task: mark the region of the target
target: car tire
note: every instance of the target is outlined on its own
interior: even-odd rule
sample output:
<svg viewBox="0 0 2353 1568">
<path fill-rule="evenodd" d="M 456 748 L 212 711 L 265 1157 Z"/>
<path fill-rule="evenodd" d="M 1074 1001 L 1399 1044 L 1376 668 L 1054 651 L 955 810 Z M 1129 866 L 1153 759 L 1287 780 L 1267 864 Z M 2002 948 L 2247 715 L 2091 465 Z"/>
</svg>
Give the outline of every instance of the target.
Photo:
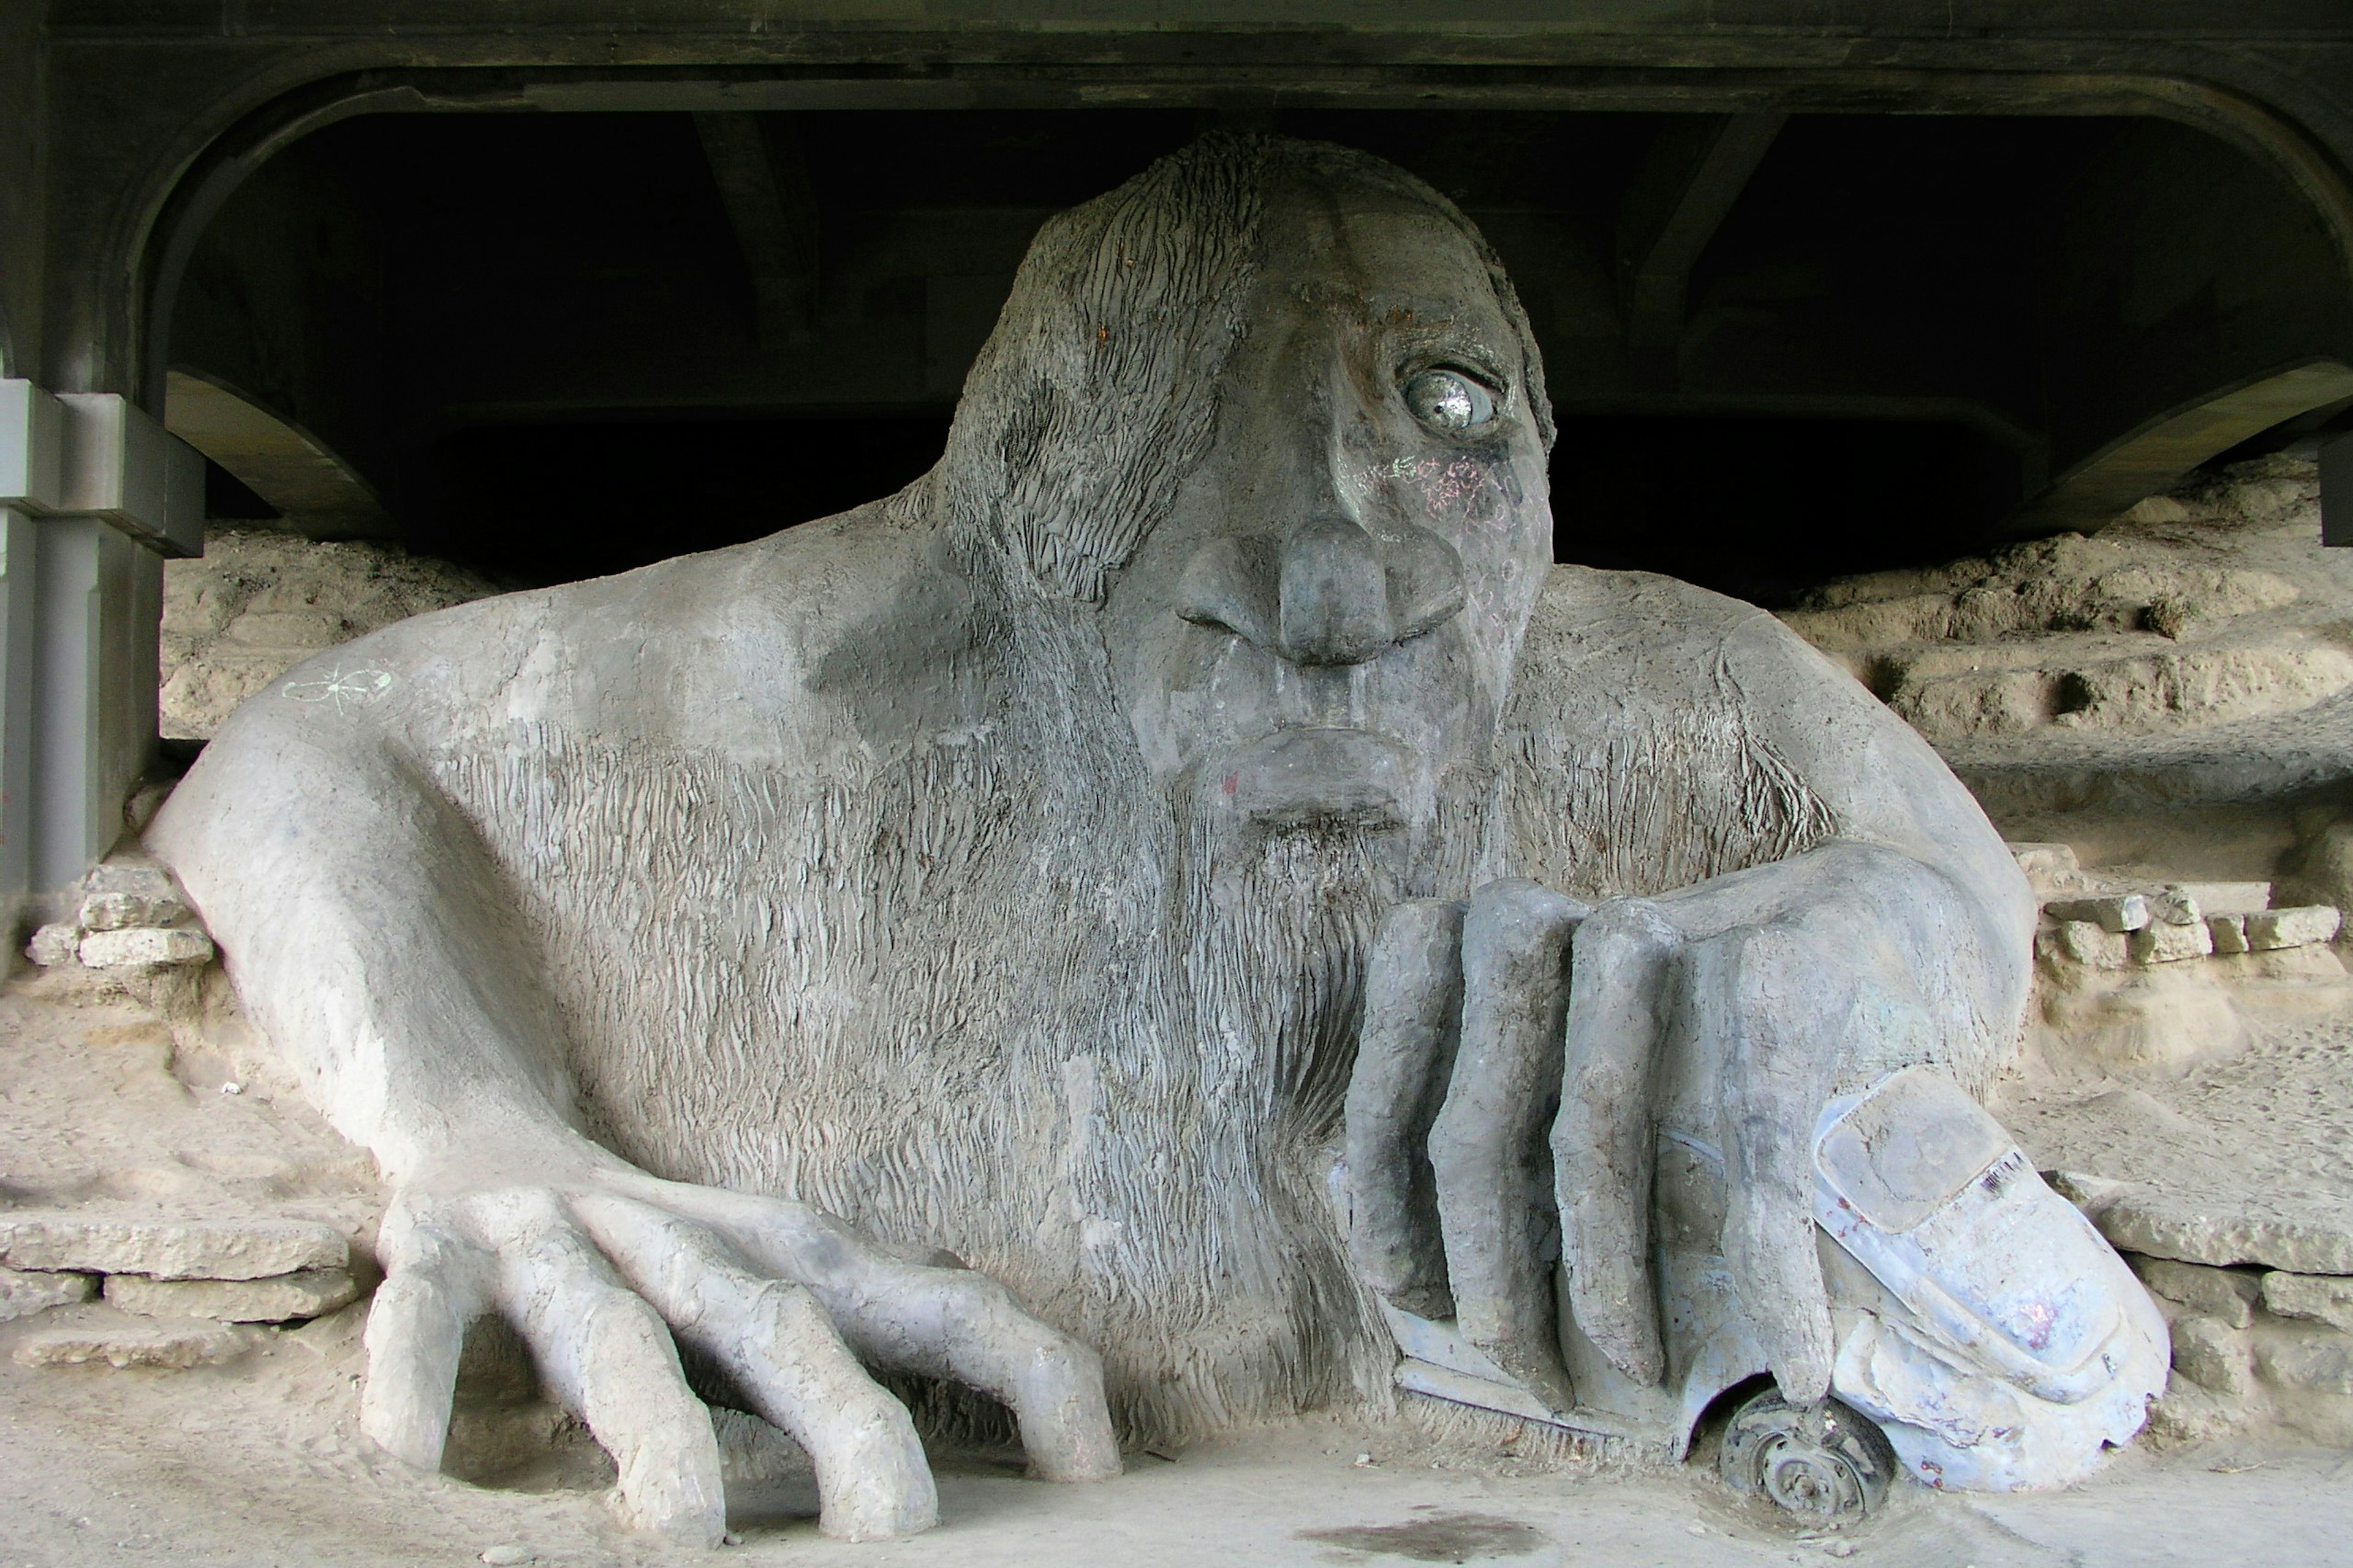
<svg viewBox="0 0 2353 1568">
<path fill-rule="evenodd" d="M 1811 1407 L 1795 1407 L 1769 1390 L 1748 1400 L 1736 1410 L 1723 1431 L 1717 1459 L 1721 1476 L 1735 1490 L 1757 1497 L 1812 1523 L 1853 1523 L 1875 1512 L 1883 1503 L 1898 1465 L 1888 1441 L 1873 1422 L 1841 1401 L 1830 1398 Z"/>
</svg>

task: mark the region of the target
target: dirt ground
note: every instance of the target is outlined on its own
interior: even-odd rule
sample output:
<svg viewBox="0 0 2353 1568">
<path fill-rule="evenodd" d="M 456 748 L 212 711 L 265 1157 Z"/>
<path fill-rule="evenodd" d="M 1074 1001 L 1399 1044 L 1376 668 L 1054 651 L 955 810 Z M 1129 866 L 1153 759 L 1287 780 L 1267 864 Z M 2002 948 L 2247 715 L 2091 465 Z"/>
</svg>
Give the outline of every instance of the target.
<svg viewBox="0 0 2353 1568">
<path fill-rule="evenodd" d="M 1453 1433 L 1318 1419 L 1175 1455 L 1132 1457 L 1128 1475 L 1098 1488 L 1057 1488 L 1022 1479 L 1016 1456 L 942 1454 L 943 1528 L 910 1542 L 848 1547 L 818 1535 L 807 1476 L 730 1488 L 739 1543 L 723 1560 L 823 1565 L 1152 1564 L 1457 1563 L 1742 1564 L 1848 1561 L 1929 1568 L 2052 1563 L 2206 1564 L 2225 1539 L 2233 1561 L 2353 1565 L 2353 1456 L 2243 1436 L 2182 1451 L 2121 1453 L 2087 1485 L 2047 1497 L 1942 1497 L 1907 1487 L 1881 1519 L 1851 1534 L 1807 1533 L 1735 1500 L 1704 1473 L 1520 1460 Z M 592 1452 L 512 1469 L 494 1487 L 416 1473 L 372 1453 L 356 1433 L 364 1302 L 304 1328 L 253 1331 L 258 1348 L 235 1363 L 185 1371 L 19 1368 L 6 1352 L 34 1321 L 0 1326 L 0 1568 L 110 1563 L 298 1568 L 470 1563 L 502 1546 L 543 1563 L 636 1568 L 681 1555 L 614 1526 L 599 1497 L 607 1479 Z M 0 999 L 0 1179 L 9 1201 L 212 1216 L 262 1213 L 329 1220 L 364 1243 L 377 1214 L 371 1168 L 291 1094 L 256 1074 L 232 1021 L 183 1028 L 178 1049 L 158 1014 L 128 998 L 67 998 L 22 983 Z M 2164 1108 L 2120 1174 L 2165 1173 L 2149 1163 L 2169 1149 L 2210 1179 L 2254 1142 L 2266 1175 L 2335 1190 L 2348 1109 L 2341 1058 L 2348 1026 L 2285 1033 L 2259 1049 L 2287 1074 L 2251 1072 L 2247 1058 L 2157 1089 L 2074 1083 L 2050 1100 L 2009 1107 L 2035 1141 L 2090 1158 L 2066 1140 L 2104 1121 L 2096 1098 L 2123 1091 Z M 2308 1136 L 2280 1121 L 2284 1112 L 2312 1118 Z M 2206 1132 L 2184 1137 L 2176 1118 L 2194 1117 Z"/>
<path fill-rule="evenodd" d="M 2196 1194 L 2212 1209 L 2303 1221 L 2327 1230 L 2353 1230 L 2353 1017 L 2341 1014 L 2310 1020 L 2255 1020 L 2240 1052 L 2194 1068 L 2184 1076 L 2036 1072 L 2001 1086 L 1992 1109 L 2043 1170 L 2063 1170 Z"/>
<path fill-rule="evenodd" d="M 1143 1456 L 1117 1481 L 1065 1489 L 1021 1479 L 1015 1465 L 968 1456 L 942 1464 L 943 1526 L 909 1542 L 849 1546 L 819 1537 L 808 1518 L 744 1509 L 719 1562 L 828 1568 L 1223 1568 L 1239 1563 L 1518 1563 L 1618 1568 L 1852 1562 L 1913 1568 L 2207 1565 L 2219 1561 L 2303 1565 L 2353 1564 L 2353 1457 L 2227 1443 L 2168 1456 L 2122 1454 L 2088 1484 L 2059 1494 L 2008 1498 L 1944 1497 L 1912 1489 L 1878 1521 L 1850 1535 L 1797 1531 L 1753 1513 L 1696 1475 L 1509 1474 L 1504 1467 L 1430 1468 L 1390 1436 L 1314 1421 L 1159 1459 Z M 0 1564 L 109 1563 L 234 1568 L 458 1568 L 499 1547 L 520 1547 L 540 1563 L 609 1568 L 711 1561 L 616 1531 L 594 1492 L 501 1492 L 409 1471 L 358 1450 L 351 1323 L 328 1323 L 237 1366 L 193 1373 L 0 1371 Z"/>
<path fill-rule="evenodd" d="M 496 591 L 492 584 L 449 563 L 369 542 L 317 542 L 296 535 L 259 530 L 210 529 L 203 556 L 166 563 L 161 647 L 161 734 L 169 739 L 208 738 L 236 706 L 295 664 L 317 653 L 405 617 L 464 603 Z"/>
</svg>

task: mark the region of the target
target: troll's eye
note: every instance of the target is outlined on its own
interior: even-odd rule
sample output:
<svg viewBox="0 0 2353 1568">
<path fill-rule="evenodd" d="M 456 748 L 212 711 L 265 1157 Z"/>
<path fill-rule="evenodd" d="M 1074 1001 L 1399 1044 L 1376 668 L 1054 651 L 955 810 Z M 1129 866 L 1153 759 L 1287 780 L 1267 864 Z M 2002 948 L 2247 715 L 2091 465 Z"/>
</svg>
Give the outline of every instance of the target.
<svg viewBox="0 0 2353 1568">
<path fill-rule="evenodd" d="M 1474 430 L 1494 418 L 1495 395 L 1484 385 L 1463 372 L 1445 368 L 1434 368 L 1417 373 L 1403 384 L 1404 398 L 1416 417 L 1431 427 L 1450 434 Z"/>
</svg>

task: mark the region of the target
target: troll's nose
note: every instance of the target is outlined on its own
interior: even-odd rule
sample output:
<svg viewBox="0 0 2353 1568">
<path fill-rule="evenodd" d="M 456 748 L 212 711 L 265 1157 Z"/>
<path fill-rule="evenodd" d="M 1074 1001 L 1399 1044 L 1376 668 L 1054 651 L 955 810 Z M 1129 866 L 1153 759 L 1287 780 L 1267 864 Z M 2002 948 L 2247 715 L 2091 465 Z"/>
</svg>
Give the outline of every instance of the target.
<svg viewBox="0 0 2353 1568">
<path fill-rule="evenodd" d="M 1387 574 L 1374 542 L 1364 531 L 1344 518 L 1325 516 L 1308 521 L 1293 530 L 1283 543 L 1280 560 L 1278 595 L 1278 650 L 1292 662 L 1305 665 L 1345 665 L 1365 662 L 1396 643 L 1388 601 Z"/>
<path fill-rule="evenodd" d="M 1230 632 L 1297 665 L 1348 665 L 1365 662 L 1454 616 L 1463 605 L 1461 564 L 1453 548 L 1431 533 L 1414 528 L 1400 540 L 1384 545 L 1344 516 L 1326 514 L 1307 519 L 1278 540 L 1226 537 L 1208 542 L 1191 563 L 1178 610 L 1185 619 Z"/>
</svg>

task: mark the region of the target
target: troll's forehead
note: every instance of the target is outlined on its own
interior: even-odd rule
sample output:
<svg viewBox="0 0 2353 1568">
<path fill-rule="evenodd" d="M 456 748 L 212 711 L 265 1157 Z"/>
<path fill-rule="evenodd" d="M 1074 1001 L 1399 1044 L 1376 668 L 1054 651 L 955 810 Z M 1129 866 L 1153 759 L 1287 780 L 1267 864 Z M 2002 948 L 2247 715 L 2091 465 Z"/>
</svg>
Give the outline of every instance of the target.
<svg viewBox="0 0 2353 1568">
<path fill-rule="evenodd" d="M 1161 161 L 1115 191 L 1050 220 L 1032 244 L 997 325 L 969 375 L 935 489 L 953 530 L 1017 564 L 1050 593 L 1100 603 L 1108 584 L 1214 442 L 1226 374 L 1237 351 L 1271 313 L 1261 282 L 1335 289 L 1354 320 L 1408 327 L 1520 390 L 1546 445 L 1552 433 L 1534 340 L 1507 280 L 1474 229 L 1440 196 L 1396 166 L 1347 149 L 1269 138 L 1210 137 Z M 1377 222 L 1387 237 L 1377 244 L 1342 243 L 1348 229 Z"/>
</svg>

